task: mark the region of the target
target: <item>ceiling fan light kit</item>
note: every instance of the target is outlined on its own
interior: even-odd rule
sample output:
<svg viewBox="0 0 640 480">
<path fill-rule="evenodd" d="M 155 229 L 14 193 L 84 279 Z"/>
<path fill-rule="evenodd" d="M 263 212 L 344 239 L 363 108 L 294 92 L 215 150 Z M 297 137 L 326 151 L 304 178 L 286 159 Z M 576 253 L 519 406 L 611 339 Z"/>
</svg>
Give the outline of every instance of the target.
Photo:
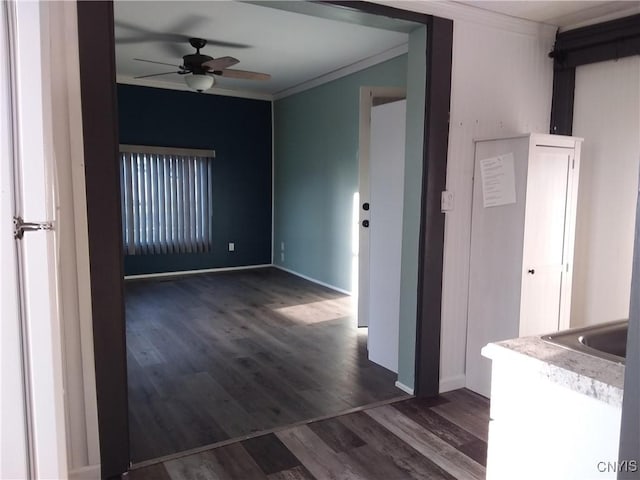
<svg viewBox="0 0 640 480">
<path fill-rule="evenodd" d="M 152 77 L 170 74 L 176 74 L 185 75 L 185 82 L 192 89 L 198 92 L 202 92 L 211 88 L 215 82 L 213 75 L 238 79 L 253 80 L 268 80 L 272 77 L 268 74 L 228 68 L 240 62 L 238 59 L 228 56 L 216 58 L 206 55 L 200 53 L 200 49 L 206 45 L 207 40 L 198 38 L 190 38 L 189 41 L 192 47 L 196 49 L 196 53 L 183 56 L 183 64 L 177 67 L 179 71 L 152 74 L 139 76 L 133 78 L 141 78 Z M 170 64 L 137 58 L 134 60 L 157 64 L 168 65 L 173 66 Z"/>
<path fill-rule="evenodd" d="M 192 89 L 198 92 L 202 92 L 208 90 L 213 86 L 215 82 L 213 77 L 205 74 L 195 74 L 186 75 L 185 80 L 186 84 Z"/>
</svg>

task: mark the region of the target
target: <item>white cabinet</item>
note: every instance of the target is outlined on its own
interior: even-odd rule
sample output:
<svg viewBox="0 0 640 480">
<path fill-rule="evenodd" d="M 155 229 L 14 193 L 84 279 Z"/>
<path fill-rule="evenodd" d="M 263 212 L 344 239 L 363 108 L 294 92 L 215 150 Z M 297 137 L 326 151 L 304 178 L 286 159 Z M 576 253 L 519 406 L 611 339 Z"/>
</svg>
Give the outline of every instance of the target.
<svg viewBox="0 0 640 480">
<path fill-rule="evenodd" d="M 469 389 L 486 396 L 490 395 L 491 366 L 489 361 L 481 357 L 480 350 L 486 343 L 522 336 L 543 334 L 569 327 L 575 218 L 581 139 L 559 135 L 530 134 L 518 137 L 477 141 L 475 145 L 475 155 L 469 285 L 466 366 L 466 384 Z"/>
<path fill-rule="evenodd" d="M 616 463 L 618 459 L 618 441 L 621 423 L 621 404 L 614 402 L 610 403 L 574 390 L 575 383 L 557 383 L 548 377 L 549 367 L 541 367 L 542 363 L 512 352 L 499 352 L 495 350 L 488 352 L 493 359 L 493 372 L 486 475 L 487 480 L 603 480 L 616 478 Z M 579 377 L 567 371 L 566 379 Z M 581 378 L 582 383 L 595 382 L 589 378 Z M 635 469 L 634 464 L 629 464 L 629 469 Z"/>
</svg>

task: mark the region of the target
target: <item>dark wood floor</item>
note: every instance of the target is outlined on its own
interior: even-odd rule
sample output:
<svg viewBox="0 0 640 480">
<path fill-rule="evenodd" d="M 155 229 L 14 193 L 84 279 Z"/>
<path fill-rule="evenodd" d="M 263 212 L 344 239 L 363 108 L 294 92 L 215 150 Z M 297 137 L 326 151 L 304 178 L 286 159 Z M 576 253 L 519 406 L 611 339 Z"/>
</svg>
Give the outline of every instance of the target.
<svg viewBox="0 0 640 480">
<path fill-rule="evenodd" d="M 366 359 L 366 330 L 355 328 L 350 297 L 341 294 L 273 268 L 207 274 L 162 281 L 134 281 L 126 283 L 126 301 L 131 459 L 135 463 L 306 420 L 336 414 L 352 408 L 405 395 L 394 386 L 396 375 Z"/>
<path fill-rule="evenodd" d="M 282 430 L 276 432 L 136 470 L 130 471 L 130 480 L 165 480 L 210 479 L 233 480 L 298 480 L 319 479 L 372 480 L 485 479 L 487 429 L 489 418 L 489 401 L 467 390 L 459 390 L 431 400 L 411 399 Z"/>
</svg>

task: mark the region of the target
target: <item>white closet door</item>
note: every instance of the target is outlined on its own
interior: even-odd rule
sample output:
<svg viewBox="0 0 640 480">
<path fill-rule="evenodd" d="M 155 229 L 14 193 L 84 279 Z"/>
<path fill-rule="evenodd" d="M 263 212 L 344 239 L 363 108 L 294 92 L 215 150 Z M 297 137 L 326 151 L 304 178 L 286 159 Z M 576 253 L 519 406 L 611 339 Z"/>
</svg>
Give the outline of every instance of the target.
<svg viewBox="0 0 640 480">
<path fill-rule="evenodd" d="M 370 360 L 392 371 L 397 373 L 398 361 L 400 286 L 401 271 L 402 221 L 404 173 L 406 99 L 373 107 L 371 113 L 370 184 L 371 209 L 370 214 L 370 239 L 369 316 L 368 349 Z"/>
<path fill-rule="evenodd" d="M 491 383 L 491 361 L 481 355 L 481 350 L 487 343 L 518 337 L 518 331 L 521 286 L 522 238 L 524 227 L 526 180 L 529 149 L 529 137 L 476 142 L 473 196 L 469 284 L 466 362 L 466 387 L 489 398 Z M 485 207 L 483 200 L 483 185 L 481 171 L 481 161 L 490 158 L 513 153 L 514 166 L 516 202 L 493 207 Z"/>
<path fill-rule="evenodd" d="M 521 302 L 520 336 L 545 334 L 558 330 L 564 264 L 563 257 L 565 234 L 565 218 L 567 214 L 567 188 L 573 154 L 573 150 L 549 147 L 535 147 L 535 153 L 530 160 L 528 169 L 523 258 Z"/>
</svg>

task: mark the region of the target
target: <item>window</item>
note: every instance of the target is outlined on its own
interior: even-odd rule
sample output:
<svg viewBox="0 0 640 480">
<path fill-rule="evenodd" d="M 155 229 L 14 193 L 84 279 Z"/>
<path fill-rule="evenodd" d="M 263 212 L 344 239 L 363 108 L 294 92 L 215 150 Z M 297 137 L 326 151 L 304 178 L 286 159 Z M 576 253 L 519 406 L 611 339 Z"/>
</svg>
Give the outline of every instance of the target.
<svg viewBox="0 0 640 480">
<path fill-rule="evenodd" d="M 124 252 L 129 255 L 207 252 L 211 250 L 212 227 L 211 219 L 212 207 L 211 188 L 214 151 L 126 145 L 120 145 L 123 234 Z"/>
</svg>

